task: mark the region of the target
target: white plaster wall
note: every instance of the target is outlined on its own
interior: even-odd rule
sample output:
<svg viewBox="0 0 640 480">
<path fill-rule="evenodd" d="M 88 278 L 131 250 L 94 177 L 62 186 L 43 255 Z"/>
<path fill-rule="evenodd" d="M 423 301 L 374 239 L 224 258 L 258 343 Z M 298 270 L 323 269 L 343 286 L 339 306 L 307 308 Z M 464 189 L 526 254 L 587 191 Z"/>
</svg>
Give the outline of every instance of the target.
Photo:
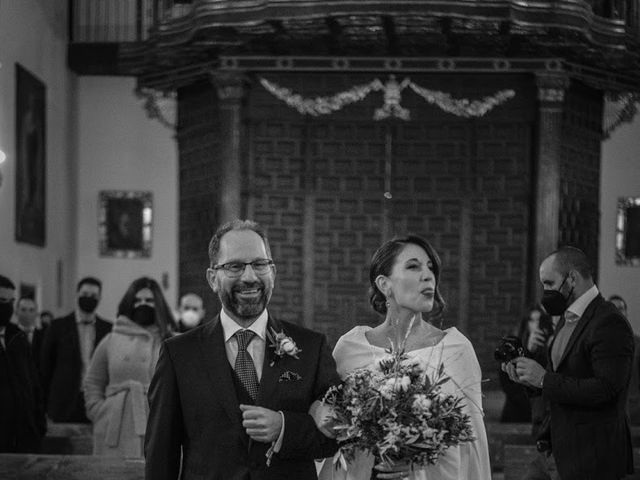
<svg viewBox="0 0 640 480">
<path fill-rule="evenodd" d="M 1 0 L 0 6 L 0 147 L 8 157 L 0 167 L 3 179 L 0 191 L 0 273 L 11 278 L 17 285 L 21 282 L 36 285 L 40 306 L 60 313 L 69 307 L 68 292 L 73 281 L 75 227 L 73 199 L 75 187 L 73 159 L 70 131 L 75 77 L 66 67 L 66 55 L 67 41 L 64 23 L 67 2 L 46 2 L 35 0 Z M 16 61 L 46 84 L 46 246 L 42 248 L 15 242 L 15 176 L 16 172 L 15 107 L 15 67 Z M 57 282 L 57 265 L 59 261 L 62 267 L 62 283 Z"/>
<path fill-rule="evenodd" d="M 103 280 L 103 300 L 98 310 L 109 319 L 115 318 L 118 303 L 131 282 L 140 276 L 149 276 L 162 284 L 163 273 L 168 277 L 168 288 L 163 291 L 171 307 L 176 303 L 178 239 L 178 190 L 177 147 L 174 137 L 174 131 L 147 117 L 142 101 L 134 95 L 135 79 L 126 77 L 82 77 L 78 78 L 78 118 L 77 131 L 78 167 L 78 187 L 77 276 L 93 275 Z M 152 256 L 147 259 L 128 259 L 100 257 L 98 247 L 98 198 L 100 190 L 133 190 L 152 191 L 153 198 Z"/>
<path fill-rule="evenodd" d="M 614 293 L 622 296 L 628 304 L 628 317 L 636 332 L 640 333 L 640 267 L 617 266 L 615 262 L 615 236 L 617 205 L 617 197 L 640 196 L 640 116 L 636 116 L 633 123 L 623 125 L 613 132 L 610 138 L 602 143 L 601 191 L 600 206 L 601 215 L 600 228 L 599 287 L 605 298 Z"/>
</svg>

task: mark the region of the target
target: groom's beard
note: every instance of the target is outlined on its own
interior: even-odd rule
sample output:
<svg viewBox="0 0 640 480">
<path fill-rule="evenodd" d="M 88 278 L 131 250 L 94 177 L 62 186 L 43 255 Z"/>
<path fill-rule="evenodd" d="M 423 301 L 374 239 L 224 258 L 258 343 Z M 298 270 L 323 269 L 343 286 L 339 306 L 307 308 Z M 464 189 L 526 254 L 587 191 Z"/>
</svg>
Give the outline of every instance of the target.
<svg viewBox="0 0 640 480">
<path fill-rule="evenodd" d="M 228 312 L 240 319 L 249 320 L 256 318 L 264 311 L 269 301 L 271 295 L 271 291 L 267 291 L 264 283 L 260 281 L 250 283 L 240 283 L 235 285 L 229 290 L 221 290 L 219 296 L 222 304 Z M 240 298 L 238 292 L 246 289 L 259 289 L 259 294 L 254 298 Z"/>
</svg>

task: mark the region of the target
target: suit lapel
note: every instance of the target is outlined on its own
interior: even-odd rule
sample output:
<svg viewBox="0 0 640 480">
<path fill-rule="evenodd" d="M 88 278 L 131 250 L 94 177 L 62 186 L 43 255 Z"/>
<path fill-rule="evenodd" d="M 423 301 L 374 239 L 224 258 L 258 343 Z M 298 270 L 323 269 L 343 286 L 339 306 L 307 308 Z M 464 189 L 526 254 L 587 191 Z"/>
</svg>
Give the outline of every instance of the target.
<svg viewBox="0 0 640 480">
<path fill-rule="evenodd" d="M 218 316 L 214 321 L 206 324 L 202 329 L 200 335 L 200 346 L 201 354 L 204 359 L 204 364 L 212 384 L 214 391 L 221 393 L 215 396 L 220 402 L 233 422 L 242 424 L 241 415 L 227 355 L 224 342 L 224 336 L 222 326 Z"/>
<path fill-rule="evenodd" d="M 82 363 L 82 355 L 80 345 L 80 340 L 78 331 L 77 318 L 74 312 L 71 316 L 71 320 L 67 326 L 67 332 L 70 336 L 72 340 L 72 347 L 75 351 L 77 359 L 80 366 Z"/>
<path fill-rule="evenodd" d="M 580 318 L 574 330 L 571 335 L 560 360 L 555 370 L 558 371 L 571 350 L 593 316 L 597 307 L 603 299 L 599 294 L 587 307 L 584 313 Z"/>
<path fill-rule="evenodd" d="M 271 347 L 268 335 L 266 341 L 262 373 L 256 404 L 268 408 L 277 405 L 278 401 L 278 381 L 282 369 L 279 365 L 279 359 L 275 354 L 275 349 Z M 278 332 L 283 330 L 282 324 L 270 315 L 267 324 L 267 332 L 271 333 L 272 329 Z"/>
</svg>

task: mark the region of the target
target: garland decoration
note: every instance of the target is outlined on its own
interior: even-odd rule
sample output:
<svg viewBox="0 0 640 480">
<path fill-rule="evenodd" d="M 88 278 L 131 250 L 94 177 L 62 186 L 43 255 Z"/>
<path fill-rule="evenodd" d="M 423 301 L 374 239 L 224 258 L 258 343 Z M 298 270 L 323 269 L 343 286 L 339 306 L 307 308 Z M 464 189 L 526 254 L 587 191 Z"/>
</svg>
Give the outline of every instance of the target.
<svg viewBox="0 0 640 480">
<path fill-rule="evenodd" d="M 499 91 L 493 95 L 487 96 L 480 100 L 458 99 L 452 97 L 449 93 L 427 89 L 416 84 L 407 77 L 400 83 L 396 80 L 394 75 L 390 75 L 386 83 L 376 78 L 368 84 L 356 85 L 350 89 L 331 96 L 310 98 L 305 98 L 289 89 L 278 85 L 264 78 L 260 78 L 260 82 L 267 91 L 290 107 L 296 109 L 300 114 L 316 116 L 329 114 L 340 110 L 350 104 L 361 101 L 373 91 L 383 91 L 384 97 L 384 105 L 380 108 L 376 109 L 373 116 L 374 120 L 381 120 L 392 117 L 407 121 L 411 119 L 409 110 L 401 106 L 402 91 L 408 87 L 429 103 L 435 105 L 446 112 L 464 118 L 475 118 L 483 116 L 497 106 L 502 104 L 515 96 L 515 91 L 510 89 Z"/>
</svg>

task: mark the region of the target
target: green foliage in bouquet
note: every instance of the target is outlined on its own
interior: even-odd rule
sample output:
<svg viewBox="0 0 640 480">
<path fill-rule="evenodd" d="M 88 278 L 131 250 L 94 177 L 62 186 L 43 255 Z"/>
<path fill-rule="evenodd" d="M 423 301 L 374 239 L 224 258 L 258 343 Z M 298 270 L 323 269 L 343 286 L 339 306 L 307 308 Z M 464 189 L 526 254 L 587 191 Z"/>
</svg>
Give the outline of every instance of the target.
<svg viewBox="0 0 640 480">
<path fill-rule="evenodd" d="M 331 388 L 326 394 L 323 401 L 332 407 L 331 419 L 336 433 L 339 450 L 334 459 L 336 466 L 342 465 L 346 470 L 346 462 L 352 461 L 359 450 L 373 455 L 377 463 L 410 462 L 412 468 L 434 464 L 447 448 L 474 440 L 469 416 L 463 412 L 462 397 L 443 393 L 441 387 L 449 380 L 441 363 L 434 373 L 428 375 L 426 362 L 418 357 L 408 357 L 402 348 L 396 348 L 392 345 L 387 351 L 387 356 L 381 360 L 375 370 L 362 368 L 353 371 L 338 385 Z"/>
</svg>

